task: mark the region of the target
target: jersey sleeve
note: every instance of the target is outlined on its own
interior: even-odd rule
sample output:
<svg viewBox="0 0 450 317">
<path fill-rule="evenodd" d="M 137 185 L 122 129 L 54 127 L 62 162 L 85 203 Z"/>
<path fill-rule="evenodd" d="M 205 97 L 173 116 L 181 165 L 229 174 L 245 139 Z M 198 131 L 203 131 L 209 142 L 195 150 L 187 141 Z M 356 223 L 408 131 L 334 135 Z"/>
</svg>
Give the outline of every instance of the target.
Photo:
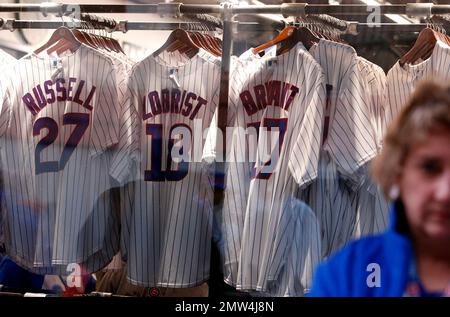
<svg viewBox="0 0 450 317">
<path fill-rule="evenodd" d="M 120 109 L 119 130 L 119 140 L 118 145 L 114 154 L 110 170 L 110 175 L 120 183 L 123 184 L 130 180 L 133 163 L 139 160 L 139 144 L 140 128 L 139 115 L 136 107 L 139 103 L 138 94 L 131 81 L 128 85 L 127 91 L 124 95 Z"/>
<path fill-rule="evenodd" d="M 11 92 L 10 88 L 7 88 L 8 79 L 5 77 L 1 77 L 0 80 L 0 137 L 4 136 L 7 130 L 11 115 L 12 107 L 11 96 Z"/>
<path fill-rule="evenodd" d="M 98 92 L 97 101 L 92 110 L 92 126 L 91 149 L 91 154 L 94 155 L 100 154 L 113 145 L 118 143 L 119 129 L 119 110 L 120 108 L 116 80 L 116 71 L 113 67 L 108 73 Z"/>
<path fill-rule="evenodd" d="M 348 77 L 344 80 L 338 100 L 336 105 L 336 109 L 331 119 L 331 123 L 325 149 L 336 163 L 339 171 L 344 178 L 356 183 L 361 182 L 357 179 L 363 174 L 357 172 L 361 167 L 377 155 L 377 146 L 375 133 L 370 116 L 371 111 L 369 98 L 364 89 L 365 86 L 364 81 L 355 64 L 350 70 Z"/>
<path fill-rule="evenodd" d="M 289 157 L 288 166 L 295 181 L 301 186 L 305 186 L 317 177 L 319 156 L 322 141 L 322 137 L 324 110 L 326 99 L 325 80 L 322 72 L 318 71 L 315 76 L 308 77 L 313 78 L 310 86 L 305 88 L 307 95 L 304 105 L 305 110 L 303 122 L 298 133 Z"/>
<path fill-rule="evenodd" d="M 383 128 L 384 124 L 386 100 L 386 94 L 385 96 L 387 81 L 386 75 L 384 72 L 379 66 L 374 65 L 374 69 L 375 75 L 377 81 L 376 86 L 374 93 L 374 103 L 376 118 L 377 127 L 376 130 L 376 135 L 378 147 L 380 150 L 382 147 L 384 133 Z"/>
</svg>

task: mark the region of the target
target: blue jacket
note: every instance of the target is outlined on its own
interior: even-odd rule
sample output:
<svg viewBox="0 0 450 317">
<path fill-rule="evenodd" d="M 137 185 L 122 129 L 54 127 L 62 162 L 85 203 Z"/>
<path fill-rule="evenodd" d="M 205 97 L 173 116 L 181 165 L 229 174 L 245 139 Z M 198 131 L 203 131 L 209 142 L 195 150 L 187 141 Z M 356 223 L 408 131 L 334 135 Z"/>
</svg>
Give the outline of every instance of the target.
<svg viewBox="0 0 450 317">
<path fill-rule="evenodd" d="M 386 232 L 379 235 L 366 237 L 352 242 L 317 267 L 314 277 L 310 296 L 358 297 L 363 296 L 402 296 L 408 283 L 411 261 L 414 261 L 412 244 L 408 236 L 401 203 L 391 204 L 390 217 L 390 225 Z M 375 283 L 377 276 L 379 283 Z"/>
</svg>

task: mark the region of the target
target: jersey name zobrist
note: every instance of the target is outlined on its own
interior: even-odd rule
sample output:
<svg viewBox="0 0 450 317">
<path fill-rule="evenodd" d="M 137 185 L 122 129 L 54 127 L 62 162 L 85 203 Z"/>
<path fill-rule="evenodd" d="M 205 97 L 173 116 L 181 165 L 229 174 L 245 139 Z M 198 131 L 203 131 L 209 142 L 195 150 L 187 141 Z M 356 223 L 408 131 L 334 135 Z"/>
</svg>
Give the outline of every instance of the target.
<svg viewBox="0 0 450 317">
<path fill-rule="evenodd" d="M 179 89 L 173 88 L 171 90 L 167 89 L 162 89 L 160 94 L 158 91 L 152 91 L 143 97 L 143 121 L 158 115 L 170 113 L 177 114 L 181 114 L 191 120 L 193 120 L 202 106 L 207 106 L 208 101 L 195 93 L 184 90 L 181 92 Z"/>
<path fill-rule="evenodd" d="M 240 93 L 240 98 L 248 116 L 250 116 L 261 110 L 263 110 L 268 106 L 280 107 L 287 111 L 288 111 L 291 104 L 299 91 L 298 87 L 292 84 L 276 80 L 272 80 L 265 83 L 254 86 L 251 93 L 251 90 L 246 90 Z"/>
<path fill-rule="evenodd" d="M 56 102 L 62 102 L 71 101 L 76 103 L 91 111 L 94 108 L 90 104 L 94 96 L 96 90 L 96 86 L 91 87 L 88 94 L 86 88 L 84 93 L 82 94 L 85 84 L 85 80 L 80 80 L 71 77 L 67 80 L 63 78 L 59 78 L 54 81 L 50 80 L 46 80 L 43 84 L 39 84 L 32 89 L 32 93 L 30 92 L 26 93 L 22 98 L 25 105 L 32 114 L 36 115 L 48 105 Z"/>
</svg>

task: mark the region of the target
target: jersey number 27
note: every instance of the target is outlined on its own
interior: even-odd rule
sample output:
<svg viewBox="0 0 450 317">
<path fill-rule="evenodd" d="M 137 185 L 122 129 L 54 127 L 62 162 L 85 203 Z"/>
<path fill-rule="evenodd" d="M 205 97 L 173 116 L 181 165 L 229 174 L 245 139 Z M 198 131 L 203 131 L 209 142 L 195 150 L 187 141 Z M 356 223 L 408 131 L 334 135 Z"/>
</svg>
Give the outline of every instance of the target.
<svg viewBox="0 0 450 317">
<path fill-rule="evenodd" d="M 54 143 L 58 136 L 59 130 L 57 122 L 53 119 L 49 117 L 43 117 L 36 120 L 33 126 L 33 136 L 39 136 L 42 129 L 47 129 L 48 131 L 47 135 L 42 138 L 38 143 L 35 149 L 35 171 L 36 175 L 43 173 L 56 172 L 63 170 L 87 129 L 89 125 L 89 114 L 77 113 L 66 113 L 63 117 L 63 125 L 75 125 L 75 127 L 68 139 L 64 147 L 61 157 L 59 161 L 48 161 L 42 162 L 41 157 L 41 152 L 46 148 Z"/>
</svg>

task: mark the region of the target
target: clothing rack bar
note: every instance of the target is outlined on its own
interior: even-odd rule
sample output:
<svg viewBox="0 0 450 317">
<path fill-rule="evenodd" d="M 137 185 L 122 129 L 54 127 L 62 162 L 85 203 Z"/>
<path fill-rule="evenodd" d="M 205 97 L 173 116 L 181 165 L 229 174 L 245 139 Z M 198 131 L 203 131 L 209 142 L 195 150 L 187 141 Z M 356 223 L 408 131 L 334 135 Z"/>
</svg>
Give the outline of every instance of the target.
<svg viewBox="0 0 450 317">
<path fill-rule="evenodd" d="M 369 31 L 378 32 L 382 31 L 383 32 L 403 32 L 401 33 L 408 32 L 412 33 L 415 32 L 419 32 L 430 25 L 425 23 L 409 24 L 387 23 L 381 23 L 379 27 L 374 27 L 373 24 L 363 23 L 358 23 L 356 26 L 357 32 L 365 32 Z"/>
<path fill-rule="evenodd" d="M 343 34 L 358 35 L 356 34 L 363 31 L 386 32 L 419 32 L 430 24 L 425 23 L 409 24 L 387 23 L 381 23 L 376 26 L 368 23 L 348 22 L 349 26 L 348 31 Z M 124 32 L 134 30 L 173 30 L 177 28 L 188 30 L 190 25 L 201 25 L 203 22 L 165 22 L 129 21 L 117 21 L 118 27 L 114 30 L 105 30 L 109 31 Z M 13 31 L 17 29 L 56 29 L 62 26 L 67 26 L 67 22 L 43 20 L 14 20 L 12 19 L 4 20 L 0 18 L 0 29 Z M 260 24 L 255 22 L 236 22 L 235 31 L 240 32 L 249 32 L 272 31 L 276 29 L 273 25 Z M 106 28 L 98 27 L 88 29 L 103 30 Z M 84 29 L 81 25 L 78 29 Z"/>
<path fill-rule="evenodd" d="M 413 16 L 427 16 L 437 14 L 450 14 L 450 5 L 438 5 L 431 3 L 423 3 L 391 4 L 393 5 L 381 4 L 376 6 L 371 6 L 364 4 L 344 4 L 338 5 L 318 4 L 296 3 L 285 3 L 280 5 L 247 5 L 233 6 L 230 11 L 233 14 L 281 14 L 286 15 L 317 14 L 321 13 L 339 15 L 368 15 L 372 13 L 374 7 L 376 7 L 380 10 L 380 14 L 403 14 Z M 110 4 L 83 4 L 79 5 L 52 3 L 46 3 L 44 4 L 0 4 L 0 12 L 41 12 L 45 14 L 50 13 L 62 15 L 66 15 L 70 13 L 74 10 L 79 10 L 86 13 L 125 13 L 129 14 L 140 13 L 152 13 L 177 15 L 185 13 L 188 14 L 198 14 L 202 13 L 211 14 L 221 14 L 224 8 L 220 5 L 202 5 L 175 3 L 143 4 L 122 5 Z"/>
<path fill-rule="evenodd" d="M 122 32 L 124 33 L 128 31 L 163 30 L 173 30 L 177 28 L 188 30 L 190 26 L 201 25 L 204 23 L 200 22 L 187 22 L 183 21 L 177 22 L 159 22 L 137 21 L 117 21 L 117 28 L 113 30 L 106 29 L 109 32 Z M 68 22 L 44 20 L 19 20 L 9 19 L 5 20 L 0 18 L 0 30 L 8 30 L 13 31 L 17 29 L 56 29 L 63 26 L 68 26 Z M 260 24 L 256 22 L 239 22 L 236 26 L 236 31 L 241 32 L 249 32 L 272 31 L 283 28 L 285 24 L 281 23 L 278 28 L 274 25 Z M 98 27 L 89 27 L 88 29 L 103 30 L 106 28 L 97 26 Z M 78 29 L 86 29 L 80 20 L 80 26 L 76 27 Z M 73 24 L 75 22 L 69 22 Z"/>
</svg>

